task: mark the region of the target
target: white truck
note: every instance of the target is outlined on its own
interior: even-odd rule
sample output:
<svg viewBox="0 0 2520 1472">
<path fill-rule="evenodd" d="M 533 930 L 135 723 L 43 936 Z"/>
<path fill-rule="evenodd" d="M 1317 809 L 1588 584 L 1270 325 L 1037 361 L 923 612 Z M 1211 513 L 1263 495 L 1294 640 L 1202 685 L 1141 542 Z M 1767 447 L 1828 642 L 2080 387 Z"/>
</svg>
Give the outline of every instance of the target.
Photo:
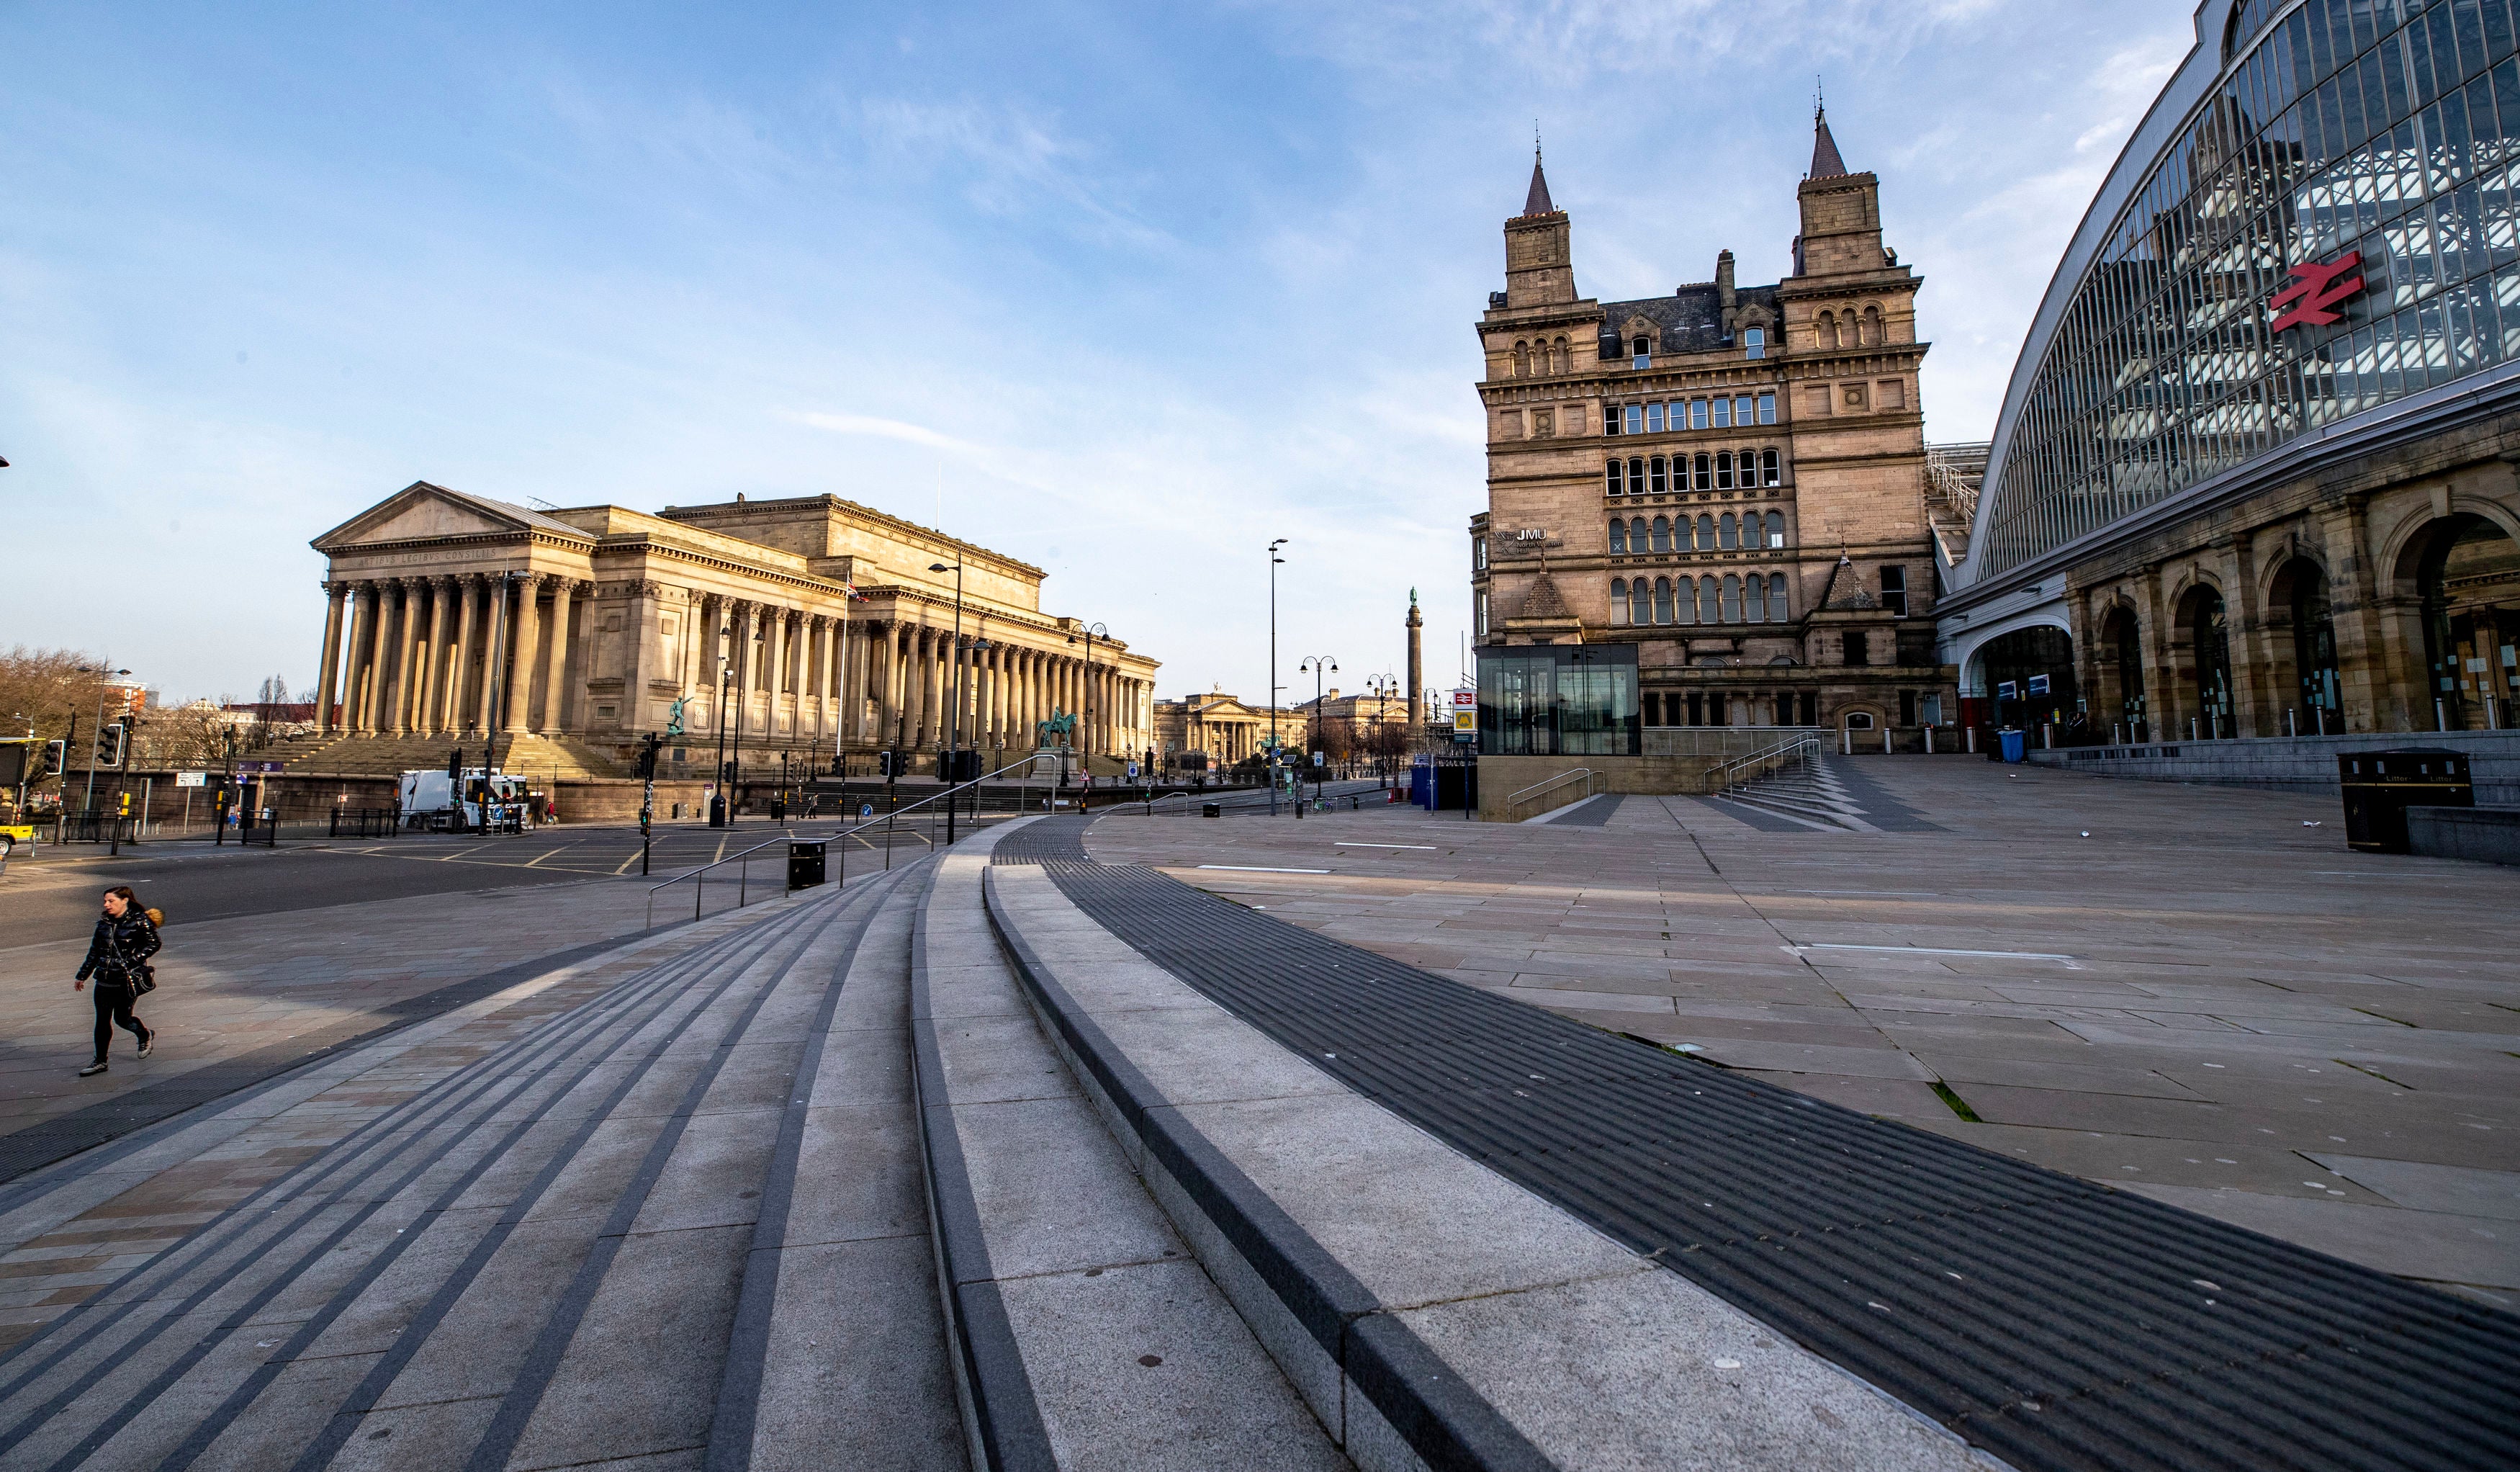
<svg viewBox="0 0 2520 1472">
<path fill-rule="evenodd" d="M 442 829 L 456 826 L 460 799 L 462 827 L 477 831 L 484 825 L 479 784 L 485 781 L 491 825 L 504 826 L 507 815 L 502 809 L 520 810 L 528 800 L 526 778 L 473 768 L 465 770 L 460 788 L 444 769 L 409 770 L 401 774 L 398 788 L 400 810 L 405 827 Z"/>
</svg>

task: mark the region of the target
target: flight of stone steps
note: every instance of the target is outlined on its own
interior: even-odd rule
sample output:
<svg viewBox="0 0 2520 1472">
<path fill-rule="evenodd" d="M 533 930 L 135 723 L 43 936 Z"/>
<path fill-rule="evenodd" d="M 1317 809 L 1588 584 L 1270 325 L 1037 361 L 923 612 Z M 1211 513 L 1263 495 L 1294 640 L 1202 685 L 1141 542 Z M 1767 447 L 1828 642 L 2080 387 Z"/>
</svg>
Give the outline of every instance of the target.
<svg viewBox="0 0 2520 1472">
<path fill-rule="evenodd" d="M 1862 808 L 1832 771 L 1825 756 L 1799 764 L 1787 765 L 1723 795 L 1720 801 L 1741 805 L 1821 829 L 1872 832 L 1874 825 L 1866 820 Z"/>
<path fill-rule="evenodd" d="M 291 775 L 387 777 L 409 770 L 443 770 L 450 752 L 460 744 L 467 752 L 467 765 L 478 765 L 484 742 L 477 732 L 462 741 L 446 734 L 387 736 L 337 734 L 284 738 L 246 755 L 256 759 L 278 760 Z M 572 780 L 625 776 L 623 765 L 596 748 L 575 737 L 523 733 L 499 737 L 501 767 L 534 777 Z"/>
<path fill-rule="evenodd" d="M 1169 1225 L 1026 1008 L 999 951 L 981 898 L 983 852 L 958 853 L 693 927 L 698 942 L 459 1065 L 436 1062 L 450 1042 L 422 1038 L 292 1106 L 312 1118 L 399 1086 L 417 1090 L 196 1223 L 0 1356 L 0 1469 L 91 1468 L 1239 1467 L 1346 1468 L 1344 1457 Z M 0 1255 L 72 1251 L 134 1166 L 117 1156 L 72 1160 L 0 1188 Z M 285 1143 L 295 1116 L 282 1109 L 235 1127 Z M 218 1105 L 158 1127 L 216 1132 Z M 186 1155 L 183 1139 L 127 1147 Z"/>
</svg>

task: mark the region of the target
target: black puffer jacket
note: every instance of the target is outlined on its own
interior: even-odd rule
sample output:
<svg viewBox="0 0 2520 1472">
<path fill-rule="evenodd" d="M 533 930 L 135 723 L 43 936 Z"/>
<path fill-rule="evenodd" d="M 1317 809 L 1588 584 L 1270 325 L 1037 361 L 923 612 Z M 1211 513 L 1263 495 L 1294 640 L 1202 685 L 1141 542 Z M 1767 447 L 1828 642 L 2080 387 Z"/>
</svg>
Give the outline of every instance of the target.
<svg viewBox="0 0 2520 1472">
<path fill-rule="evenodd" d="M 131 906 L 119 917 L 100 916 L 89 950 L 76 978 L 83 981 L 95 976 L 101 985 L 128 985 L 128 978 L 160 949 L 161 943 L 158 930 L 139 906 Z"/>
</svg>

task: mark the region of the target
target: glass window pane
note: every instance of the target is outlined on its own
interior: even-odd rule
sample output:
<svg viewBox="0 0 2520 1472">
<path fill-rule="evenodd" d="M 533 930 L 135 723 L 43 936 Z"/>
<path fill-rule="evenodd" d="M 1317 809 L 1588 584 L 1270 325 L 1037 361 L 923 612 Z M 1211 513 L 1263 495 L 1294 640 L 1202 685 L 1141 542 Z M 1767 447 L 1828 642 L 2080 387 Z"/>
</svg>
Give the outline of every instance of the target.
<svg viewBox="0 0 2520 1472">
<path fill-rule="evenodd" d="M 1690 402 L 1689 426 L 1692 430 L 1702 430 L 1709 427 L 1709 415 L 1708 400 L 1697 399 Z"/>
<path fill-rule="evenodd" d="M 1776 393 L 1770 392 L 1759 394 L 1757 404 L 1757 423 L 1764 425 L 1776 424 Z"/>
<path fill-rule="evenodd" d="M 1729 428 L 1732 423 L 1732 400 L 1719 398 L 1712 401 L 1713 428 Z"/>
<path fill-rule="evenodd" d="M 1661 433 L 1664 429 L 1664 405 L 1658 401 L 1646 405 L 1646 419 L 1645 428 L 1647 433 Z"/>
</svg>

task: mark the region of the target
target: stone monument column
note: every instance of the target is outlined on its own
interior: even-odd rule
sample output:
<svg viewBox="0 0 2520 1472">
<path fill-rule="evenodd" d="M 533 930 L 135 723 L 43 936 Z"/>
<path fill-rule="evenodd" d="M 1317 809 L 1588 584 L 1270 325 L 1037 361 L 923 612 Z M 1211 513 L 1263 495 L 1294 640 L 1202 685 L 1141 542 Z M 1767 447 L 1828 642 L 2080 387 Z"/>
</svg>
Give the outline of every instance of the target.
<svg viewBox="0 0 2520 1472">
<path fill-rule="evenodd" d="M 1424 722 L 1422 662 L 1422 619 L 1418 602 L 1416 589 L 1412 588 L 1406 623 L 1406 652 L 1409 738 L 1412 749 L 1422 737 Z"/>
<path fill-rule="evenodd" d="M 545 699 L 542 730 L 547 736 L 562 733 L 565 707 L 565 674 L 573 600 L 576 584 L 572 578 L 555 577 L 549 580 L 552 593 L 552 625 L 545 684 Z"/>
<path fill-rule="evenodd" d="M 537 643 L 536 585 L 530 574 L 516 578 L 517 603 L 511 625 L 512 633 L 505 652 L 507 667 L 513 671 L 504 693 L 501 729 L 512 736 L 523 733 Z"/>
<path fill-rule="evenodd" d="M 444 716 L 441 727 L 460 736 L 472 730 L 470 687 L 478 635 L 477 613 L 478 597 L 475 579 L 468 575 L 450 579 L 458 601 L 455 641 L 442 694 Z"/>
</svg>

